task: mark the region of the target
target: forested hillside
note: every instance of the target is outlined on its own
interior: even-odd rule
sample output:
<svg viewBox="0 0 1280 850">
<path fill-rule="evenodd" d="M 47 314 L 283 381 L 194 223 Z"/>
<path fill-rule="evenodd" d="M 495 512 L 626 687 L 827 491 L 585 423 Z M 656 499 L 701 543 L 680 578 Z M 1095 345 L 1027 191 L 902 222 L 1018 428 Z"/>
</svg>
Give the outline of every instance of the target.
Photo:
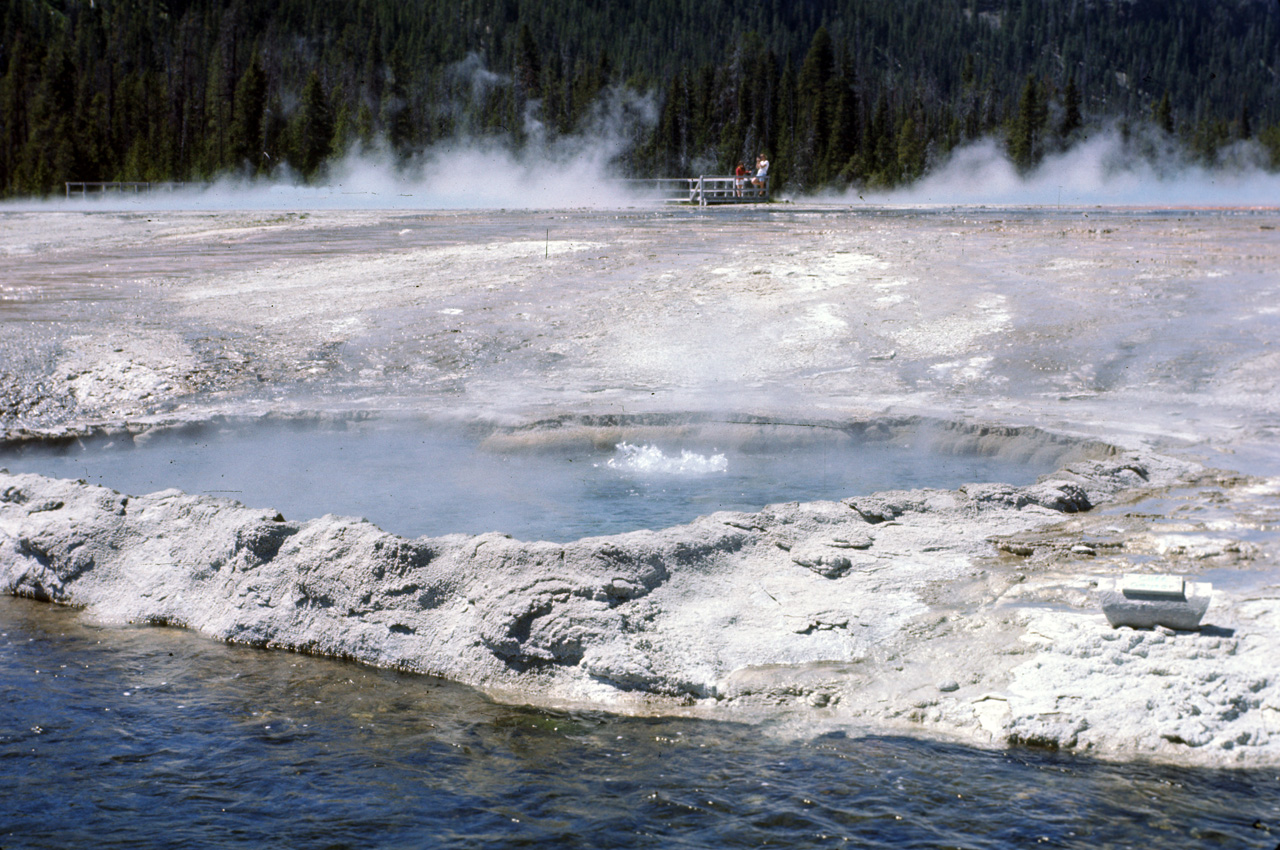
<svg viewBox="0 0 1280 850">
<path fill-rule="evenodd" d="M 636 177 L 730 171 L 735 162 L 768 151 L 778 180 L 794 188 L 896 185 L 922 175 L 956 146 L 988 135 L 1002 140 L 1015 164 L 1024 169 L 1104 123 L 1154 127 L 1209 163 L 1230 143 L 1252 139 L 1280 167 L 1280 0 L 609 0 L 0 0 L 0 195 L 58 192 L 65 180 L 205 180 L 229 172 L 270 175 L 285 165 L 306 180 L 323 179 L 326 162 L 356 147 L 385 149 L 404 161 L 444 140 L 494 136 L 515 147 L 599 128 L 601 101 L 649 101 L 652 114 L 630 123 L 618 170 Z"/>
</svg>

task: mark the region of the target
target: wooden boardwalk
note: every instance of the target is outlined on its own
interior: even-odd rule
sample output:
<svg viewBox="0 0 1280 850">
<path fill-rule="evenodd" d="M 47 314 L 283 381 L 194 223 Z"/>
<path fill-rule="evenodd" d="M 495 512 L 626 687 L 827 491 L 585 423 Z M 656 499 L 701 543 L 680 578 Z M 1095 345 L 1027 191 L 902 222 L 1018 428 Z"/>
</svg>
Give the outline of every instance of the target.
<svg viewBox="0 0 1280 850">
<path fill-rule="evenodd" d="M 704 175 L 700 177 L 639 179 L 624 181 L 629 185 L 647 192 L 652 191 L 665 203 L 708 205 L 765 203 L 769 201 L 769 185 L 766 177 L 763 185 L 757 185 L 755 177 L 715 176 Z M 158 192 L 171 192 L 189 188 L 208 188 L 206 183 L 127 181 L 67 181 L 65 185 L 66 198 L 85 198 L 115 195 L 140 195 Z"/>
<path fill-rule="evenodd" d="M 85 198 L 98 195 L 117 194 L 147 194 L 153 192 L 171 192 L 191 186 L 205 185 L 201 184 L 178 182 L 115 181 L 75 181 L 65 183 L 66 198 L 76 197 Z"/>
<path fill-rule="evenodd" d="M 757 185 L 753 176 L 703 176 L 689 178 L 659 178 L 631 182 L 655 188 L 661 200 L 667 203 L 683 203 L 700 205 L 739 204 L 762 203 L 769 201 L 768 177 L 764 179 L 764 186 Z"/>
</svg>

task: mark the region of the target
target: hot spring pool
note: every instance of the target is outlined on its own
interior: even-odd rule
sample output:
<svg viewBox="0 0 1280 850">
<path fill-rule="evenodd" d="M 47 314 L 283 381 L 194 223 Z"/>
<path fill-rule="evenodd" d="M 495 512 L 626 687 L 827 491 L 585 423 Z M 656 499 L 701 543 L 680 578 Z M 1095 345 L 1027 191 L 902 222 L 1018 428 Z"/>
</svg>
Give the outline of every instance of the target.
<svg viewBox="0 0 1280 850">
<path fill-rule="evenodd" d="M 520 539 L 565 542 L 587 536 L 669 527 L 721 510 L 756 511 L 771 503 L 840 499 L 887 489 L 950 488 L 969 482 L 1000 481 L 1023 485 L 1056 468 L 1067 449 L 1054 443 L 1028 445 L 1027 440 L 939 440 L 936 432 L 922 428 L 875 434 L 830 427 L 722 424 L 590 427 L 508 430 L 443 425 L 414 418 L 355 418 L 227 422 L 145 432 L 137 437 L 103 436 L 56 444 L 21 444 L 0 452 L 0 467 L 99 484 L 133 495 L 169 488 L 231 498 L 253 507 L 274 508 L 293 521 L 334 514 L 364 517 L 385 530 L 407 537 L 500 531 Z"/>
</svg>

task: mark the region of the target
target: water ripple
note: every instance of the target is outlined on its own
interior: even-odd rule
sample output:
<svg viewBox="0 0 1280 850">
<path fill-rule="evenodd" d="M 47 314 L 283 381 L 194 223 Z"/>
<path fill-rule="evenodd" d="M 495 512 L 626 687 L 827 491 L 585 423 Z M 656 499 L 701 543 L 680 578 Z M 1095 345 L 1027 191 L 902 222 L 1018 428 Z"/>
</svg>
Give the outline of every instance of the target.
<svg viewBox="0 0 1280 850">
<path fill-rule="evenodd" d="M 1274 847 L 1280 838 L 1280 808 L 1273 773 L 1182 770 L 1139 764 L 1111 765 L 1029 750 L 990 752 L 896 738 L 854 738 L 835 733 L 800 742 L 779 739 L 763 728 L 702 721 L 626 718 L 495 705 L 469 689 L 441 681 L 324 659 L 223 645 L 177 629 L 97 627 L 75 611 L 0 597 L 0 846 L 129 848 L 290 846 L 295 848 L 386 847 L 789 847 L 953 848 Z"/>
</svg>

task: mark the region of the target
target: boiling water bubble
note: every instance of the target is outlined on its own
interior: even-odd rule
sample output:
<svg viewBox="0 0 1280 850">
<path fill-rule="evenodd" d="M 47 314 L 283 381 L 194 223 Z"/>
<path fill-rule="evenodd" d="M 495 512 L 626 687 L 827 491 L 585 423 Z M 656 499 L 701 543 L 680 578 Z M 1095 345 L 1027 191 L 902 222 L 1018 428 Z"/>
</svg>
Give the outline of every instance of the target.
<svg viewBox="0 0 1280 850">
<path fill-rule="evenodd" d="M 728 467 L 726 456 L 722 452 L 708 456 L 685 449 L 677 456 L 668 456 L 658 447 L 651 444 L 639 446 L 622 441 L 615 448 L 615 455 L 606 462 L 607 468 L 644 475 L 666 475 L 695 476 L 726 472 Z"/>
</svg>

